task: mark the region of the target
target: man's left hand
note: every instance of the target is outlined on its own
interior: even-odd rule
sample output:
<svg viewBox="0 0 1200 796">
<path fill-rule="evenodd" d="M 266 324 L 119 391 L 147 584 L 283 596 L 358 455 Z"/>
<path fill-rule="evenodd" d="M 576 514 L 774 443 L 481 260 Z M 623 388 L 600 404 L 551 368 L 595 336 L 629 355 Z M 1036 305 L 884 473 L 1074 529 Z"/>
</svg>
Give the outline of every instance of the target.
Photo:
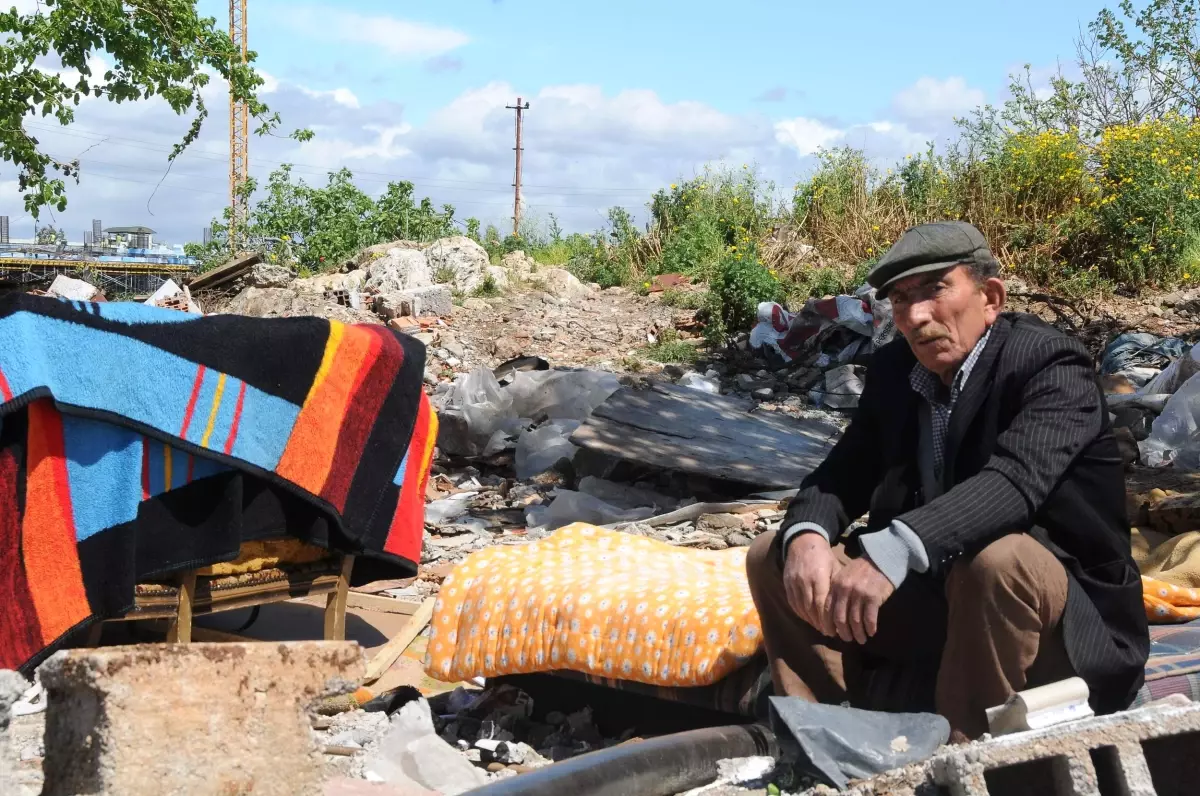
<svg viewBox="0 0 1200 796">
<path fill-rule="evenodd" d="M 864 644 L 877 632 L 879 609 L 895 591 L 894 585 L 867 557 L 860 557 L 852 561 L 835 574 L 831 584 L 826 614 L 832 623 L 837 636 L 843 641 Z"/>
</svg>

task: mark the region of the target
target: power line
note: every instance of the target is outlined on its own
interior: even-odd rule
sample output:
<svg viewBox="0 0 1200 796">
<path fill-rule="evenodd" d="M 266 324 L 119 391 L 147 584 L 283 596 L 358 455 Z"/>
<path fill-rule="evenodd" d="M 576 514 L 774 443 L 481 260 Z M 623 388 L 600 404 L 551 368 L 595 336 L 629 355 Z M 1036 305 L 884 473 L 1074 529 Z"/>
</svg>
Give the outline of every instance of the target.
<svg viewBox="0 0 1200 796">
<path fill-rule="evenodd" d="M 137 139 L 72 130 L 26 122 L 27 127 L 66 136 L 106 141 L 122 146 L 151 149 L 169 154 L 173 148 L 169 145 Z M 612 187 L 560 186 L 524 183 L 523 188 L 539 188 L 545 190 L 555 190 L 636 195 L 651 194 L 659 188 L 647 187 Z M 355 175 L 372 175 L 392 179 L 410 181 L 419 180 L 430 183 L 440 182 L 484 186 L 501 187 L 501 183 L 415 175 L 402 175 L 394 173 L 352 169 Z M 190 147 L 180 156 L 219 161 L 223 164 L 228 163 L 228 154 Z M 256 162 L 264 162 L 279 165 L 289 165 L 298 170 L 308 170 L 315 173 L 328 174 L 332 169 L 314 165 L 256 157 Z M 505 193 L 512 185 L 503 187 Z"/>
</svg>

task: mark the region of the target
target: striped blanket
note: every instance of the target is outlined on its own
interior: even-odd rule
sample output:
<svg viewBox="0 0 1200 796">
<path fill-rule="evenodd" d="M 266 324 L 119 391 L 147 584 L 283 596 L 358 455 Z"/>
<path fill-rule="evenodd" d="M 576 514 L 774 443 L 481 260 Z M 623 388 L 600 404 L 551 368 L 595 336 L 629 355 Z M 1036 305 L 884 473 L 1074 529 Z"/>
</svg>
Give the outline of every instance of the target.
<svg viewBox="0 0 1200 796">
<path fill-rule="evenodd" d="M 13 293 L 0 298 L 0 667 L 29 671 L 73 632 L 97 620 L 120 615 L 131 608 L 136 581 L 235 558 L 243 541 L 289 535 L 326 548 L 359 555 L 354 579 L 414 575 L 422 543 L 424 493 L 436 434 L 436 418 L 423 391 L 424 346 L 384 327 L 348 325 L 316 318 L 260 319 L 229 315 L 205 317 L 138 304 L 71 302 Z"/>
</svg>

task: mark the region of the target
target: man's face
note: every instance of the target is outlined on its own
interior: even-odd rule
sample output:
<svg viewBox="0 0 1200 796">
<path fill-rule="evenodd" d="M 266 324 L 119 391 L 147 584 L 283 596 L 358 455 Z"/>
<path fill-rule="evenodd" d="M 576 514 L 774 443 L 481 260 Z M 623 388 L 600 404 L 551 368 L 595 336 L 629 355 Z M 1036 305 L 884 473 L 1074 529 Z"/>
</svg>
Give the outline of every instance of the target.
<svg viewBox="0 0 1200 796">
<path fill-rule="evenodd" d="M 973 348 L 1002 310 L 1006 296 L 1003 283 L 994 278 L 978 284 L 965 267 L 957 266 L 946 271 L 915 275 L 897 282 L 888 292 L 896 326 L 905 337 L 919 362 L 948 384 Z"/>
</svg>

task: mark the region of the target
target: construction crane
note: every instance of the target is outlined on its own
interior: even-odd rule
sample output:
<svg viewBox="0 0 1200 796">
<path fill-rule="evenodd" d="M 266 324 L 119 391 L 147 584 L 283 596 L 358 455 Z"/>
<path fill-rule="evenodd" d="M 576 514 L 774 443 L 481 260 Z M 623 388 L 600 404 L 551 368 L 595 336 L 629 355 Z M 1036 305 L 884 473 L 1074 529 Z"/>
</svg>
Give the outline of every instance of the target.
<svg viewBox="0 0 1200 796">
<path fill-rule="evenodd" d="M 230 87 L 230 212 L 228 241 L 232 253 L 236 254 L 244 242 L 248 217 L 248 197 L 242 194 L 241 188 L 249 178 L 249 109 L 247 103 L 236 99 Z M 248 52 L 247 19 L 247 0 L 229 0 L 230 36 L 235 48 L 239 51 L 242 63 L 246 63 Z"/>
</svg>

